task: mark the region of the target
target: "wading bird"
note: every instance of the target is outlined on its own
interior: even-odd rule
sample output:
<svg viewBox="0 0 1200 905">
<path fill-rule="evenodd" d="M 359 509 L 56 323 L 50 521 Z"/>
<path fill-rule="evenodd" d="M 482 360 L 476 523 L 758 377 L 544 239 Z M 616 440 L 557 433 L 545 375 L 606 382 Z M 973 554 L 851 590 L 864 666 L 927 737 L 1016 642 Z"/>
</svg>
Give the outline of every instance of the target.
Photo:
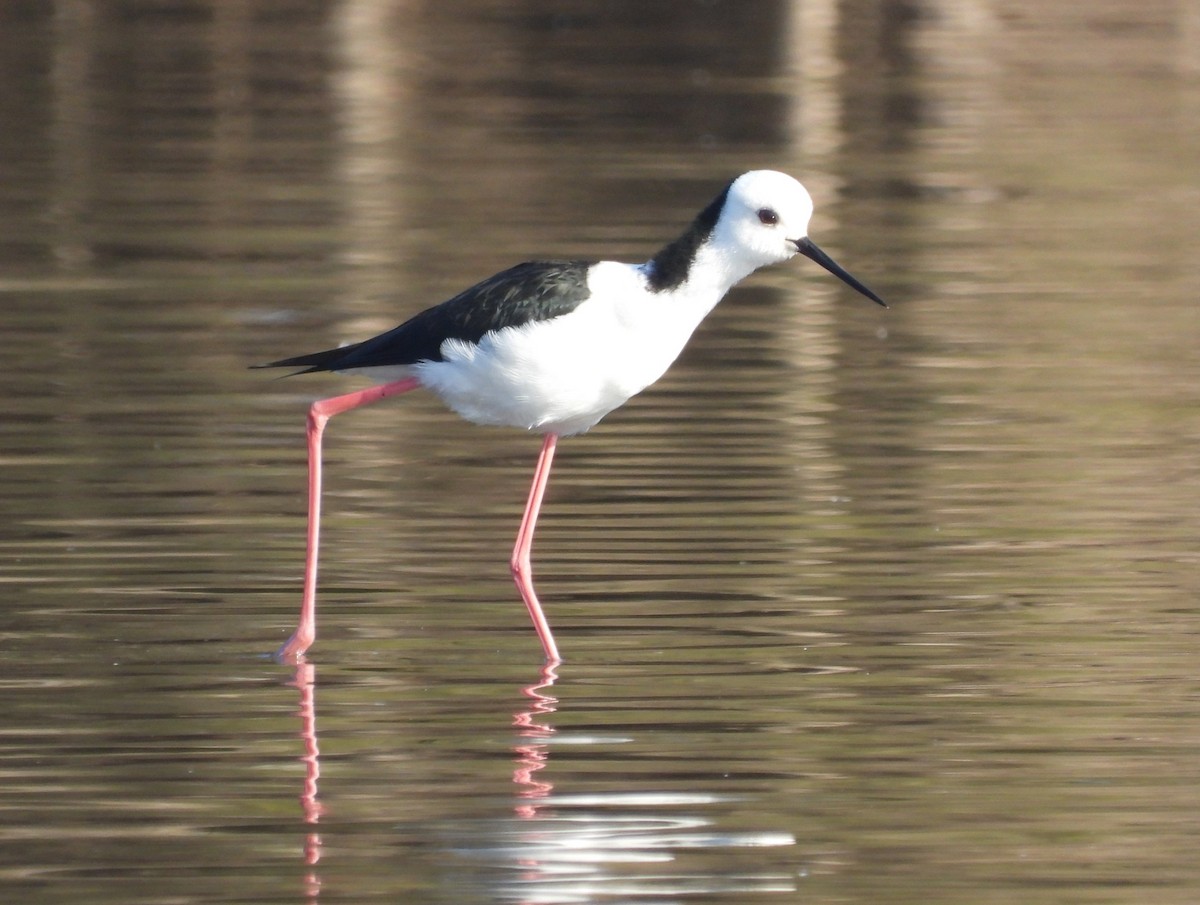
<svg viewBox="0 0 1200 905">
<path fill-rule="evenodd" d="M 330 417 L 372 402 L 420 388 L 431 391 L 462 417 L 477 424 L 510 426 L 541 433 L 544 439 L 510 564 L 513 576 L 550 664 L 560 662 L 558 650 L 533 586 L 530 549 L 558 438 L 584 432 L 663 375 L 701 321 L 736 283 L 757 269 L 802 254 L 885 308 L 879 296 L 844 270 L 807 237 L 813 203 L 807 190 L 791 177 L 776 171 L 751 171 L 733 180 L 703 209 L 684 232 L 642 265 L 609 261 L 527 262 L 505 270 L 375 337 L 350 346 L 279 360 L 259 367 L 295 367 L 302 373 L 325 371 L 362 374 L 378 382 L 374 387 L 314 402 L 308 415 L 309 505 L 304 593 L 298 628 L 276 655 L 281 660 L 296 662 L 315 640 L 315 610 L 322 474 L 322 434 Z"/>
</svg>

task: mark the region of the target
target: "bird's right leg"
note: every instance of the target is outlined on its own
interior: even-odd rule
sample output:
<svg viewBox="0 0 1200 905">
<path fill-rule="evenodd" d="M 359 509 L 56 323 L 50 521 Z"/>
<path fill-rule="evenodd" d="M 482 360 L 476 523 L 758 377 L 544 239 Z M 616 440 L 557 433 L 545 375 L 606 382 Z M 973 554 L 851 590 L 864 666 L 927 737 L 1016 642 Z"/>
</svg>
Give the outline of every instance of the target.
<svg viewBox="0 0 1200 905">
<path fill-rule="evenodd" d="M 536 522 L 548 481 L 558 436 L 549 432 L 545 437 L 536 468 L 526 508 L 521 523 L 511 561 L 511 567 L 514 580 L 531 617 L 544 650 L 547 662 L 553 665 L 561 662 L 551 630 L 534 590 L 532 579 L 531 550 Z"/>
<path fill-rule="evenodd" d="M 325 427 L 330 418 L 352 409 L 413 390 L 421 385 L 417 378 L 411 377 L 375 386 L 359 391 L 314 402 L 310 408 L 307 421 L 308 468 L 308 518 L 303 600 L 298 626 L 293 634 L 275 655 L 278 661 L 291 663 L 298 662 L 316 638 L 315 606 L 319 541 L 322 482 L 322 440 Z"/>
</svg>

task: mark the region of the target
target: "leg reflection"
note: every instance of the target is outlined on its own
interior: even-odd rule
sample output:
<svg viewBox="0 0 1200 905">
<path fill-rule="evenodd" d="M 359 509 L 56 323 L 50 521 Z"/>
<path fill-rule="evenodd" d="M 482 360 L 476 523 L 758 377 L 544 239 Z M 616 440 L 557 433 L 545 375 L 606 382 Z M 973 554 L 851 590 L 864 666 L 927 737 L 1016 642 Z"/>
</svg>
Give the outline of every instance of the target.
<svg viewBox="0 0 1200 905">
<path fill-rule="evenodd" d="M 305 864 L 311 868 L 305 875 L 305 890 L 310 902 L 315 902 L 320 890 L 320 875 L 314 868 L 321 856 L 322 840 L 315 828 L 323 812 L 323 806 L 318 799 L 318 782 L 320 774 L 319 753 L 316 725 L 315 690 L 315 665 L 302 661 L 297 664 L 291 685 L 299 690 L 299 713 L 301 724 L 300 734 L 304 745 L 304 753 L 301 759 L 305 766 L 305 777 L 300 801 L 305 822 L 313 828 L 306 836 L 304 846 Z"/>
<path fill-rule="evenodd" d="M 541 671 L 539 681 L 522 689 L 521 693 L 529 702 L 528 706 L 514 714 L 513 724 L 518 730 L 518 736 L 522 741 L 513 748 L 516 759 L 513 780 L 519 787 L 518 796 L 519 802 L 515 810 L 518 817 L 528 819 L 537 817 L 542 803 L 553 790 L 553 784 L 536 776 L 547 764 L 549 746 L 548 741 L 555 731 L 552 726 L 537 719 L 555 713 L 558 699 L 545 693 L 545 689 L 551 688 L 558 678 L 553 664 L 547 664 Z"/>
</svg>

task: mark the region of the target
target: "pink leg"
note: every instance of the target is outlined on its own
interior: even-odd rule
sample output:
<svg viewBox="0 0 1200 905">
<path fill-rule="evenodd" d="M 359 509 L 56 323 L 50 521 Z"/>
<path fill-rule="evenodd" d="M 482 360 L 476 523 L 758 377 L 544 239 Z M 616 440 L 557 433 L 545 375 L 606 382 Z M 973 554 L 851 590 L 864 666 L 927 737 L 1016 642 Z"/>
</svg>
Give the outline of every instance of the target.
<svg viewBox="0 0 1200 905">
<path fill-rule="evenodd" d="M 528 500 L 512 555 L 511 568 L 515 582 L 531 617 L 549 663 L 556 664 L 561 662 L 551 630 L 535 593 L 532 580 L 531 553 L 535 525 L 547 484 L 557 441 L 557 434 L 546 434 L 535 472 Z"/>
<path fill-rule="evenodd" d="M 307 423 L 308 458 L 309 467 L 308 484 L 309 501 L 306 558 L 302 607 L 298 627 L 292 636 L 276 653 L 276 660 L 291 663 L 299 662 L 316 637 L 315 608 L 319 543 L 322 476 L 322 439 L 325 426 L 331 417 L 361 406 L 416 389 L 421 385 L 416 378 L 406 378 L 401 380 L 368 388 L 363 390 L 314 402 L 309 411 Z"/>
</svg>

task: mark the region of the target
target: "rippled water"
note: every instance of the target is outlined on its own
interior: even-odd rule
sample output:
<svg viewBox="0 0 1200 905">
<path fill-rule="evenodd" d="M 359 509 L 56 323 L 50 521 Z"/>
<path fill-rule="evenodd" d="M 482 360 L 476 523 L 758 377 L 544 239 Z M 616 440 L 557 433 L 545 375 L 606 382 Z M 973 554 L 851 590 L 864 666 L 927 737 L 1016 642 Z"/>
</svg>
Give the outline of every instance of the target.
<svg viewBox="0 0 1200 905">
<path fill-rule="evenodd" d="M 1200 332 L 1198 317 L 1200 26 L 1187 4 L 855 4 L 585 3 L 567 13 L 541 4 L 93 4 L 9 4 L 0 18 L 0 505 L 0 689 L 0 887 L 7 902 L 182 902 L 1194 902 L 1200 894 L 1197 642 Z M 584 437 L 562 443 L 534 553 L 540 591 L 567 662 L 548 674 L 506 567 L 539 439 L 462 424 L 419 393 L 333 421 L 329 432 L 319 640 L 307 664 L 282 667 L 268 657 L 295 624 L 303 550 L 303 414 L 310 399 L 357 385 L 331 376 L 276 381 L 246 365 L 369 335 L 525 255 L 647 257 L 734 173 L 760 165 L 797 173 L 817 197 L 813 237 L 893 303 L 881 312 L 802 260 L 761 273 L 728 297 L 663 381 Z"/>
</svg>

